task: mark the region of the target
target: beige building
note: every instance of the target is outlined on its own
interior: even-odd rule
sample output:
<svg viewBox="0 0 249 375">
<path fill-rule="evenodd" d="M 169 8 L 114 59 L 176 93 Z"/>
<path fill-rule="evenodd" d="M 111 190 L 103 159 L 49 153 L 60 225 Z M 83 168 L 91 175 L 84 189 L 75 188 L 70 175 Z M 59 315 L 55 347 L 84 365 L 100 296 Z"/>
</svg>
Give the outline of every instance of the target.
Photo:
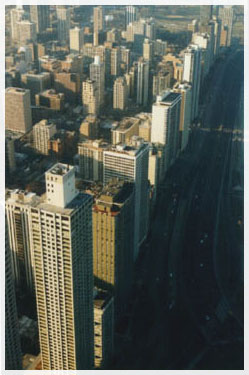
<svg viewBox="0 0 249 375">
<path fill-rule="evenodd" d="M 82 51 L 83 46 L 84 42 L 84 30 L 80 28 L 76 27 L 72 29 L 70 29 L 70 52 L 73 53 L 81 53 Z"/>
<path fill-rule="evenodd" d="M 32 118 L 31 111 L 30 94 L 29 90 L 13 87 L 8 87 L 5 91 L 5 128 L 10 130 L 25 133 L 32 129 Z"/>
<path fill-rule="evenodd" d="M 59 92 L 64 93 L 65 97 L 66 100 L 72 103 L 77 103 L 80 97 L 81 85 L 80 75 L 77 73 L 62 72 L 54 74 L 54 86 L 56 91 Z"/>
<path fill-rule="evenodd" d="M 119 76 L 120 74 L 121 56 L 120 48 L 118 47 L 114 47 L 110 49 L 111 53 L 110 58 L 110 75 L 113 76 Z"/>
<path fill-rule="evenodd" d="M 63 6 L 56 5 L 56 13 L 58 22 L 57 27 L 57 36 L 59 41 L 62 42 L 68 42 L 69 40 L 70 20 L 70 9 Z"/>
<path fill-rule="evenodd" d="M 96 82 L 98 94 L 98 98 L 99 104 L 101 107 L 104 103 L 105 85 L 105 67 L 104 63 L 100 61 L 100 56 L 96 56 L 94 57 L 94 61 L 90 66 L 90 79 Z"/>
<path fill-rule="evenodd" d="M 19 22 L 17 22 L 18 34 L 18 41 L 20 45 L 27 45 L 25 44 L 29 41 L 36 42 L 37 37 L 36 28 L 36 24 L 27 20 L 22 20 Z"/>
<path fill-rule="evenodd" d="M 114 347 L 114 298 L 108 292 L 95 288 L 94 291 L 94 367 L 98 369 L 105 368 L 109 363 L 113 353 Z"/>
<path fill-rule="evenodd" d="M 41 120 L 41 121 L 33 126 L 33 144 L 35 149 L 41 153 L 45 155 L 49 155 L 49 141 L 52 136 L 56 133 L 56 124 L 47 120 Z"/>
<path fill-rule="evenodd" d="M 139 125 L 141 121 L 138 118 L 134 117 L 125 117 L 118 123 L 116 127 L 111 130 L 112 136 L 112 144 L 115 145 L 120 143 L 123 144 L 128 144 L 131 139 L 132 136 L 140 134 L 139 133 Z"/>
<path fill-rule="evenodd" d="M 64 108 L 65 97 L 63 93 L 56 93 L 56 91 L 52 89 L 43 92 L 39 94 L 35 95 L 36 106 L 41 107 L 46 107 L 54 110 L 59 111 L 63 110 Z"/>
<path fill-rule="evenodd" d="M 107 290 L 114 295 L 114 304 L 115 316 L 117 316 L 123 308 L 130 290 L 132 281 L 133 263 L 134 225 L 134 184 L 115 179 L 111 179 L 102 190 L 101 194 L 96 197 L 93 209 L 93 262 L 94 282 L 97 287 Z"/>
<path fill-rule="evenodd" d="M 31 102 L 33 104 L 35 104 L 35 95 L 48 89 L 51 88 L 51 80 L 50 73 L 48 72 L 35 73 L 33 72 L 27 72 L 29 73 L 22 74 L 21 77 L 21 81 L 24 88 L 30 90 Z"/>
<path fill-rule="evenodd" d="M 183 84 L 176 84 L 174 88 L 174 91 L 180 93 L 182 98 L 181 103 L 180 117 L 179 128 L 179 149 L 183 150 L 186 146 L 188 142 L 189 133 L 191 122 L 191 115 L 192 93 L 192 86 L 189 84 L 185 83 Z"/>
<path fill-rule="evenodd" d="M 94 7 L 93 12 L 93 18 L 94 28 L 94 32 L 98 32 L 103 30 L 104 28 L 104 23 L 103 10 L 102 6 L 97 6 L 99 7 Z"/>
<path fill-rule="evenodd" d="M 92 139 L 96 139 L 98 137 L 99 129 L 99 122 L 100 122 L 96 116 L 94 115 L 88 115 L 81 124 L 79 131 L 80 131 L 80 136 L 81 134 L 84 138 L 85 137 Z"/>
<path fill-rule="evenodd" d="M 116 109 L 125 110 L 127 106 L 128 100 L 128 89 L 125 77 L 119 77 L 115 80 L 113 88 L 113 108 Z"/>
<path fill-rule="evenodd" d="M 21 7 L 18 7 L 11 9 L 10 14 L 11 34 L 12 41 L 16 41 L 19 40 L 19 24 L 18 24 L 22 19 L 24 15 L 24 9 Z"/>
<path fill-rule="evenodd" d="M 170 88 L 171 84 L 171 74 L 165 69 L 161 69 L 157 74 L 153 75 L 153 97 L 155 100 L 158 95 L 162 95 L 163 92 Z"/>
<path fill-rule="evenodd" d="M 93 141 L 88 140 L 82 142 L 78 144 L 79 164 L 79 168 L 81 177 L 85 180 L 90 181 L 103 181 L 103 153 L 108 147 L 110 145 L 101 139 L 96 139 Z"/>
<path fill-rule="evenodd" d="M 145 142 L 150 142 L 151 140 L 151 133 L 152 115 L 149 113 L 141 113 L 135 116 L 140 119 L 139 130 L 139 137 L 143 138 Z"/>
<path fill-rule="evenodd" d="M 75 188 L 75 172 L 74 167 L 58 163 L 45 173 L 46 185 L 46 195 L 45 200 L 31 210 L 31 222 L 32 246 L 34 253 L 34 264 L 36 295 L 39 335 L 43 370 L 76 370 L 92 369 L 94 364 L 93 300 L 92 228 L 92 197 L 85 194 L 79 194 Z"/>
<path fill-rule="evenodd" d="M 96 115 L 100 112 L 99 111 L 98 88 L 96 82 L 89 79 L 82 83 L 82 98 L 83 110 L 85 114 L 91 114 Z"/>
<path fill-rule="evenodd" d="M 153 58 L 154 52 L 153 44 L 150 40 L 146 38 L 143 44 L 143 57 L 146 61 L 147 60 L 151 63 Z"/>
<path fill-rule="evenodd" d="M 12 137 L 6 137 L 5 135 L 5 171 L 6 175 L 7 175 L 14 172 L 16 168 L 15 156 L 14 139 L 10 138 Z"/>
</svg>

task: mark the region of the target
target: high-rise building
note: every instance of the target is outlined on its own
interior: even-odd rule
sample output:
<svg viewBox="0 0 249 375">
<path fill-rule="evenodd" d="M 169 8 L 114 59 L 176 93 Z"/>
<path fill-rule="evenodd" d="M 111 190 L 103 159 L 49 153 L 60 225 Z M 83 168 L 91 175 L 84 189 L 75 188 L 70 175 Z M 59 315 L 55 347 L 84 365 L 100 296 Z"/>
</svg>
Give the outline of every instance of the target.
<svg viewBox="0 0 249 375">
<path fill-rule="evenodd" d="M 139 137 L 144 139 L 145 142 L 151 142 L 151 131 L 152 117 L 151 113 L 147 113 L 143 112 L 135 116 L 140 119 L 139 130 Z"/>
<path fill-rule="evenodd" d="M 71 103 L 76 103 L 78 102 L 80 98 L 81 88 L 81 84 L 80 73 L 60 72 L 54 74 L 54 86 L 56 91 L 62 93 L 64 93 L 65 97 L 66 100 Z"/>
<path fill-rule="evenodd" d="M 63 93 L 56 93 L 56 91 L 52 89 L 48 89 L 50 90 L 43 91 L 42 93 L 38 94 L 35 95 L 35 100 L 36 106 L 43 108 L 46 108 L 57 111 L 62 111 L 64 108 L 65 97 Z"/>
<path fill-rule="evenodd" d="M 94 46 L 98 46 L 99 42 L 99 34 L 103 29 L 104 31 L 104 21 L 103 10 L 102 6 L 97 6 L 99 7 L 94 7 L 93 12 L 93 30 Z"/>
<path fill-rule="evenodd" d="M 134 136 L 129 146 L 125 145 L 117 145 L 110 150 L 104 152 L 103 165 L 104 163 L 104 183 L 107 184 L 109 180 L 115 177 L 135 183 L 135 217 L 134 246 L 134 259 L 137 258 L 139 250 L 139 245 L 143 242 L 146 237 L 148 228 L 148 203 L 149 199 L 148 194 L 148 160 L 149 148 L 148 144 L 143 142 L 141 138 Z"/>
<path fill-rule="evenodd" d="M 165 172 L 168 168 L 174 161 L 177 155 L 179 140 L 179 127 L 180 119 L 181 97 L 181 93 L 176 93 L 171 91 L 167 91 L 161 96 L 157 96 L 157 102 L 153 105 L 152 110 L 152 118 L 151 141 L 154 143 L 160 143 L 165 145 Z"/>
<path fill-rule="evenodd" d="M 16 167 L 15 156 L 14 139 L 10 137 L 5 137 L 5 172 L 6 176 L 7 176 L 15 171 Z"/>
<path fill-rule="evenodd" d="M 30 102 L 30 91 L 24 89 L 13 87 L 8 87 L 5 91 L 5 128 L 14 131 L 24 133 L 28 132 L 32 127 L 31 105 Z"/>
<path fill-rule="evenodd" d="M 114 299 L 111 294 L 105 291 L 95 288 L 94 291 L 94 367 L 99 369 L 106 368 L 112 356 L 114 348 Z"/>
<path fill-rule="evenodd" d="M 31 100 L 31 104 L 35 105 L 35 95 L 48 89 L 51 88 L 51 77 L 49 72 L 43 72 L 36 74 L 32 72 L 27 72 L 29 73 L 22 74 L 21 77 L 22 86 L 26 89 L 29 89 L 30 91 Z"/>
<path fill-rule="evenodd" d="M 95 56 L 94 61 L 90 66 L 90 79 L 96 82 L 98 97 L 99 104 L 100 106 L 104 105 L 105 82 L 105 67 L 104 63 L 101 62 L 99 56 Z"/>
<path fill-rule="evenodd" d="M 120 181 L 115 178 L 109 181 L 95 200 L 93 208 L 93 262 L 94 282 L 99 288 L 107 290 L 114 295 L 114 305 L 115 317 L 117 317 L 124 307 L 124 305 L 127 301 L 132 282 L 133 270 L 134 221 L 134 184 L 129 182 Z"/>
<path fill-rule="evenodd" d="M 183 81 L 192 84 L 192 101 L 191 118 L 191 122 L 196 118 L 198 114 L 199 100 L 200 87 L 201 77 L 201 49 L 198 45 L 190 44 L 187 48 L 184 53 L 184 60 Z"/>
<path fill-rule="evenodd" d="M 219 18 L 221 19 L 222 25 L 222 29 L 226 29 L 227 31 L 227 45 L 225 46 L 230 46 L 231 44 L 233 28 L 234 11 L 233 6 L 220 6 L 219 9 Z"/>
<path fill-rule="evenodd" d="M 120 49 L 121 53 L 121 62 L 125 64 L 124 66 L 124 70 L 128 72 L 130 68 L 131 64 L 131 53 L 130 49 L 126 48 L 123 46 L 122 45 Z"/>
<path fill-rule="evenodd" d="M 171 84 L 171 76 L 168 70 L 162 69 L 157 73 L 153 75 L 153 97 L 155 100 L 157 96 L 162 94 L 165 91 L 170 88 Z"/>
<path fill-rule="evenodd" d="M 154 51 L 155 55 L 162 56 L 166 55 L 167 51 L 167 42 L 165 41 L 160 40 L 162 39 L 156 39 L 154 42 Z"/>
<path fill-rule="evenodd" d="M 49 143 L 48 143 L 50 139 L 56 132 L 56 124 L 45 119 L 46 120 L 42 120 L 38 123 L 33 126 L 33 138 L 34 148 L 41 153 L 45 155 L 49 155 Z"/>
<path fill-rule="evenodd" d="M 126 29 L 128 25 L 132 22 L 136 21 L 138 19 L 138 15 L 137 8 L 136 6 L 128 5 L 130 6 L 126 6 L 126 14 L 125 12 L 126 20 Z"/>
<path fill-rule="evenodd" d="M 78 143 L 79 167 L 79 172 L 82 178 L 87 181 L 91 181 L 102 182 L 103 180 L 103 152 L 108 148 L 109 144 L 101 139 L 95 139 L 94 141 L 88 140 Z"/>
<path fill-rule="evenodd" d="M 125 110 L 127 106 L 128 100 L 128 89 L 126 81 L 127 80 L 123 77 L 119 77 L 115 80 L 113 88 L 113 108 L 116 109 Z"/>
<path fill-rule="evenodd" d="M 29 42 L 36 42 L 37 38 L 36 28 L 36 24 L 33 22 L 28 21 L 30 20 L 22 20 L 18 22 L 17 21 L 18 34 L 17 38 L 19 43 L 19 45 L 25 45 Z"/>
<path fill-rule="evenodd" d="M 150 18 L 145 21 L 145 34 L 146 38 L 149 38 L 150 40 L 154 40 L 156 35 L 156 30 L 155 23 L 153 19 L 154 18 Z"/>
<path fill-rule="evenodd" d="M 41 33 L 46 30 L 49 26 L 50 22 L 50 6 L 48 5 L 30 5 L 30 20 L 36 24 L 36 31 L 37 33 Z"/>
<path fill-rule="evenodd" d="M 6 192 L 6 200 L 5 204 L 6 212 L 6 221 L 8 225 L 9 239 L 9 244 L 11 252 L 11 256 L 13 275 L 13 279 L 15 282 L 16 286 L 26 285 L 31 292 L 34 288 L 33 259 L 33 253 L 31 243 L 30 220 L 30 209 L 39 203 L 39 198 L 34 193 L 30 193 L 16 189 L 17 190 L 11 190 Z"/>
<path fill-rule="evenodd" d="M 22 356 L 20 340 L 18 323 L 18 319 L 16 303 L 15 290 L 13 280 L 13 276 L 9 243 L 9 237 L 7 224 L 7 220 L 5 220 L 5 370 L 22 370 Z"/>
<path fill-rule="evenodd" d="M 137 104 L 144 106 L 148 105 L 149 87 L 149 62 L 144 60 L 143 58 L 140 58 L 137 65 Z"/>
<path fill-rule="evenodd" d="M 202 24 L 206 24 L 211 20 L 213 11 L 213 6 L 211 5 L 203 5 L 201 6 L 200 7 L 200 23 Z"/>
<path fill-rule="evenodd" d="M 34 252 L 34 264 L 37 310 L 40 345 L 42 360 L 42 369 L 47 370 L 80 370 L 93 368 L 94 356 L 93 327 L 93 274 L 92 251 L 92 197 L 85 194 L 79 194 L 75 188 L 75 171 L 74 167 L 58 163 L 45 173 L 46 185 L 46 199 L 31 210 L 31 221 L 30 228 L 32 235 L 32 245 Z"/>
<path fill-rule="evenodd" d="M 11 9 L 10 13 L 11 31 L 11 37 L 13 41 L 15 41 L 19 40 L 19 33 L 18 22 L 20 22 L 23 18 L 25 13 L 22 7 L 18 7 Z"/>
<path fill-rule="evenodd" d="M 116 77 L 120 75 L 121 54 L 120 48 L 118 47 L 113 47 L 115 48 L 111 48 L 110 63 L 110 75 Z"/>
<path fill-rule="evenodd" d="M 214 26 L 214 55 L 216 58 L 219 54 L 220 50 L 220 46 L 221 30 L 221 21 L 217 16 L 213 16 L 212 22 Z"/>
<path fill-rule="evenodd" d="M 88 117 L 87 115 L 82 123 L 81 123 L 79 131 L 80 132 L 80 136 L 86 137 L 90 139 L 94 139 L 98 138 L 99 128 L 99 124 L 100 122 L 98 118 L 94 115 L 88 115 Z"/>
<path fill-rule="evenodd" d="M 191 124 L 191 107 L 192 93 L 192 89 L 191 85 L 184 83 L 186 84 L 177 84 L 174 88 L 174 92 L 182 93 L 181 94 L 182 99 L 181 102 L 180 118 L 179 129 L 179 149 L 183 150 L 186 146 L 188 142 L 189 132 L 189 128 Z"/>
<path fill-rule="evenodd" d="M 70 52 L 73 53 L 81 53 L 84 43 L 84 31 L 82 28 L 76 27 L 72 29 L 70 29 Z"/>
<path fill-rule="evenodd" d="M 85 114 L 90 114 L 97 115 L 99 111 L 99 110 L 98 88 L 96 82 L 89 79 L 82 83 L 82 98 L 83 110 Z"/>
<path fill-rule="evenodd" d="M 193 43 L 201 48 L 202 54 L 201 53 L 202 58 L 201 65 L 202 65 L 201 70 L 201 83 L 203 80 L 207 75 L 210 69 L 213 59 L 213 54 L 210 35 L 206 33 L 194 33 L 192 36 L 192 41 Z"/>
<path fill-rule="evenodd" d="M 151 63 L 153 59 L 154 51 L 153 44 L 150 40 L 146 38 L 144 41 L 143 46 L 143 58 Z"/>
<path fill-rule="evenodd" d="M 61 42 L 68 42 L 69 40 L 70 20 L 70 9 L 63 6 L 58 6 L 57 4 L 56 8 L 57 18 L 58 19 L 57 30 L 58 40 Z"/>
<path fill-rule="evenodd" d="M 125 117 L 111 130 L 112 136 L 112 143 L 113 145 L 122 144 L 128 144 L 133 136 L 139 134 L 139 126 L 141 122 L 140 118 L 134 117 Z"/>
</svg>

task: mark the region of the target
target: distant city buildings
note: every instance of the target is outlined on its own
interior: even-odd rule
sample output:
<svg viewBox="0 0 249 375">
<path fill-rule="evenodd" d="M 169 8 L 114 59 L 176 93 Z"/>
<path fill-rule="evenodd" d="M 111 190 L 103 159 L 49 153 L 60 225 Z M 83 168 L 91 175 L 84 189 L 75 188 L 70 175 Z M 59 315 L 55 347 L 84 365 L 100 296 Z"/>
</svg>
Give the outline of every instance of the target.
<svg viewBox="0 0 249 375">
<path fill-rule="evenodd" d="M 37 33 L 41 33 L 45 31 L 50 25 L 50 9 L 49 5 L 30 5 L 30 20 L 36 24 L 36 31 Z"/>
<path fill-rule="evenodd" d="M 128 102 L 128 89 L 126 81 L 127 80 L 123 77 L 119 77 L 115 80 L 113 88 L 113 108 L 115 109 L 124 110 L 127 108 Z"/>
<path fill-rule="evenodd" d="M 74 27 L 76 28 L 70 29 L 70 52 L 73 53 L 81 53 L 84 43 L 84 30 L 78 27 Z"/>
<path fill-rule="evenodd" d="M 63 43 L 64 41 L 64 43 L 69 41 L 70 20 L 70 9 L 63 6 L 58 6 L 57 4 L 56 9 L 57 18 L 58 22 L 57 27 L 57 32 L 58 40 Z"/>
</svg>

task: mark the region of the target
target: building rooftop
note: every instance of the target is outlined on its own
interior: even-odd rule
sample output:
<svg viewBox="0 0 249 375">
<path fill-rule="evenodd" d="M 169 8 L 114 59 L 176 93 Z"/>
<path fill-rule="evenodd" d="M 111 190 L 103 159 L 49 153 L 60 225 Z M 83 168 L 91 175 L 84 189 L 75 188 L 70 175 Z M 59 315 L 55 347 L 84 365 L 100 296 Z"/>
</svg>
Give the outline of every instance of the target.
<svg viewBox="0 0 249 375">
<path fill-rule="evenodd" d="M 68 171 L 74 170 L 74 168 L 73 166 L 60 163 L 57 163 L 51 168 L 47 171 L 46 170 L 46 174 L 50 173 L 56 175 L 62 176 L 67 174 L 70 172 Z"/>
<path fill-rule="evenodd" d="M 171 103 L 175 101 L 181 94 L 179 93 L 170 92 L 167 96 L 163 97 L 161 101 L 164 103 Z"/>
<path fill-rule="evenodd" d="M 94 291 L 94 308 L 101 309 L 102 311 L 113 297 L 107 292 L 103 290 L 97 289 L 95 286 Z"/>
<path fill-rule="evenodd" d="M 139 123 L 140 120 L 138 118 L 134 117 L 126 117 L 120 121 L 116 127 L 117 128 L 112 129 L 112 131 L 126 132 L 128 129 L 135 125 Z"/>
<path fill-rule="evenodd" d="M 8 93 L 13 93 L 21 95 L 23 95 L 30 91 L 31 90 L 27 90 L 22 88 L 13 87 L 9 87 L 5 89 L 5 92 Z"/>
<path fill-rule="evenodd" d="M 43 195 L 44 199 L 44 202 L 40 203 L 37 208 L 47 211 L 59 214 L 64 215 L 70 216 L 74 211 L 76 209 L 81 206 L 87 201 L 91 199 L 92 201 L 92 196 L 88 194 L 83 193 L 79 193 L 66 207 L 56 206 L 45 202 L 46 198 L 46 194 Z"/>
</svg>

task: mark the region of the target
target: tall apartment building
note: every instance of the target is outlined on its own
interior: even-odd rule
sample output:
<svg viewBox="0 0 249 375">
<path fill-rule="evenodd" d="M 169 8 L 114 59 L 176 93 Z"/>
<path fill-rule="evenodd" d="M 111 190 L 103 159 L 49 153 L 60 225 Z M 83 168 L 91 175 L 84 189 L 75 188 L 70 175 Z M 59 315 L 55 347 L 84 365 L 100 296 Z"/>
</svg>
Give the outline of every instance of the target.
<svg viewBox="0 0 249 375">
<path fill-rule="evenodd" d="M 226 46 L 230 46 L 231 44 L 233 28 L 234 12 L 233 6 L 220 6 L 219 9 L 219 17 L 221 20 L 222 26 L 221 24 L 222 28 L 227 30 L 227 42 Z"/>
<path fill-rule="evenodd" d="M 95 139 L 94 141 L 88 140 L 78 143 L 79 166 L 79 170 L 81 177 L 85 180 L 90 181 L 103 182 L 103 153 L 109 146 L 109 144 L 101 139 Z"/>
<path fill-rule="evenodd" d="M 35 105 L 35 95 L 48 89 L 51 88 L 51 80 L 50 73 L 48 72 L 43 72 L 36 74 L 32 72 L 27 72 L 29 73 L 22 74 L 21 77 L 22 86 L 26 89 L 29 89 L 30 91 L 31 100 L 31 104 Z"/>
<path fill-rule="evenodd" d="M 149 87 L 149 62 L 144 60 L 143 58 L 140 58 L 137 65 L 137 104 L 144 106 L 148 105 Z"/>
<path fill-rule="evenodd" d="M 189 133 L 189 128 L 191 124 L 191 109 L 192 93 L 192 89 L 191 85 L 184 83 L 186 84 L 178 84 L 175 86 L 173 91 L 176 92 L 181 93 L 181 99 L 182 97 L 181 104 L 180 116 L 179 131 L 179 149 L 183 150 L 187 145 L 188 141 Z"/>
<path fill-rule="evenodd" d="M 143 58 L 151 63 L 153 59 L 154 51 L 154 46 L 152 42 L 148 39 L 147 38 L 144 40 L 143 47 Z"/>
<path fill-rule="evenodd" d="M 82 28 L 76 27 L 72 29 L 70 29 L 70 52 L 73 53 L 81 53 L 84 43 L 84 31 Z"/>
<path fill-rule="evenodd" d="M 148 192 L 148 161 L 149 147 L 141 138 L 134 136 L 129 146 L 125 145 L 117 145 L 110 150 L 104 152 L 103 164 L 104 166 L 104 183 L 107 184 L 109 180 L 115 177 L 135 183 L 135 220 L 134 243 L 134 259 L 137 258 L 139 250 L 139 245 L 143 242 L 146 237 L 148 228 L 148 199 L 149 201 Z"/>
<path fill-rule="evenodd" d="M 183 81 L 192 84 L 192 101 L 191 118 L 191 122 L 196 118 L 198 114 L 199 102 L 200 84 L 201 80 L 201 49 L 198 45 L 190 44 L 187 48 L 184 53 L 184 60 Z"/>
<path fill-rule="evenodd" d="M 112 143 L 113 145 L 122 144 L 128 144 L 133 136 L 139 134 L 139 126 L 141 122 L 140 118 L 134 117 L 125 117 L 111 130 L 112 138 Z"/>
<path fill-rule="evenodd" d="M 11 256 L 13 275 L 13 279 L 17 286 L 26 285 L 31 292 L 34 288 L 33 259 L 33 254 L 31 242 L 30 221 L 30 211 L 31 207 L 36 206 L 39 202 L 39 198 L 33 193 L 28 193 L 17 189 L 15 190 L 6 191 L 6 200 L 5 204 L 6 212 L 6 221 L 8 226 L 9 240 L 9 244 L 11 252 Z"/>
<path fill-rule="evenodd" d="M 85 194 L 79 194 L 75 188 L 75 171 L 74 167 L 58 163 L 45 173 L 46 185 L 46 199 L 31 210 L 31 222 L 32 244 L 34 252 L 34 266 L 39 335 L 43 370 L 73 370 L 92 369 L 94 360 L 93 327 L 93 278 L 92 247 L 92 197 Z"/>
<path fill-rule="evenodd" d="M 7 176 L 15 171 L 16 167 L 15 156 L 14 139 L 10 137 L 6 137 L 5 135 L 5 172 L 6 176 Z"/>
<path fill-rule="evenodd" d="M 115 80 L 113 88 L 113 108 L 116 109 L 125 110 L 127 106 L 128 100 L 128 89 L 125 77 L 119 77 Z"/>
<path fill-rule="evenodd" d="M 68 42 L 69 40 L 70 20 L 70 9 L 63 6 L 58 6 L 57 4 L 56 8 L 56 12 L 58 21 L 57 28 L 57 32 L 58 40 L 61 42 Z"/>
<path fill-rule="evenodd" d="M 213 47 L 215 47 L 211 45 L 211 39 L 209 34 L 205 33 L 194 33 L 192 36 L 192 43 L 200 47 L 202 52 L 202 59 L 201 63 L 202 65 L 201 78 L 201 82 L 206 77 L 210 69 L 211 65 L 213 61 Z"/>
<path fill-rule="evenodd" d="M 99 32 L 103 31 L 104 29 L 104 21 L 103 10 L 102 6 L 97 6 L 99 7 L 94 7 L 93 12 L 93 24 L 94 22 L 93 28 L 94 36 L 93 34 L 94 40 L 94 46 L 97 46 L 99 43 Z"/>
<path fill-rule="evenodd" d="M 116 77 L 120 75 L 121 56 L 121 52 L 119 47 L 113 47 L 115 48 L 111 48 L 110 61 L 110 75 Z"/>
<path fill-rule="evenodd" d="M 126 48 L 123 46 L 122 45 L 120 49 L 121 53 L 121 61 L 124 65 L 124 69 L 127 73 L 129 71 L 131 64 L 131 50 L 127 48 Z"/>
<path fill-rule="evenodd" d="M 18 7 L 11 9 L 10 14 L 11 31 L 11 35 L 12 41 L 17 41 L 19 38 L 19 33 L 18 22 L 20 22 L 23 18 L 25 13 L 21 5 L 21 7 L 16 6 Z"/>
<path fill-rule="evenodd" d="M 181 93 L 176 93 L 171 91 L 166 92 L 161 96 L 157 96 L 157 102 L 153 105 L 152 110 L 152 118 L 151 141 L 154 143 L 160 143 L 165 145 L 165 163 L 164 161 L 165 169 L 164 173 L 168 168 L 174 161 L 177 155 L 179 140 L 179 127 L 180 119 L 181 97 Z"/>
<path fill-rule="evenodd" d="M 95 285 L 102 289 L 107 290 L 114 296 L 114 304 L 115 318 L 119 315 L 127 301 L 132 282 L 133 270 L 134 221 L 134 183 L 126 182 L 114 178 L 109 181 L 95 200 L 93 208 L 93 263 L 94 281 Z"/>
<path fill-rule="evenodd" d="M 97 369 L 106 368 L 108 364 L 111 359 L 114 349 L 114 299 L 108 292 L 95 288 L 94 291 L 94 367 Z"/>
<path fill-rule="evenodd" d="M 138 18 L 138 13 L 137 8 L 136 6 L 128 5 L 130 6 L 126 6 L 125 16 L 127 17 L 125 17 L 126 23 L 126 29 L 128 25 L 132 22 L 136 21 Z"/>
<path fill-rule="evenodd" d="M 98 89 L 96 82 L 89 79 L 82 83 L 82 98 L 83 110 L 85 114 L 90 114 L 97 115 L 99 111 Z"/>
<path fill-rule="evenodd" d="M 213 23 L 214 27 L 214 55 L 216 58 L 219 54 L 220 50 L 220 46 L 221 30 L 221 21 L 217 16 L 213 16 L 213 20 L 212 18 L 211 23 Z"/>
<path fill-rule="evenodd" d="M 115 28 L 112 29 L 106 32 L 106 38 L 107 42 L 110 42 L 115 43 L 120 42 L 120 31 Z"/>
<path fill-rule="evenodd" d="M 28 21 L 30 20 L 22 20 L 18 22 L 17 23 L 18 33 L 18 37 L 17 38 L 20 45 L 25 45 L 29 42 L 35 42 L 37 41 L 36 24 L 33 22 Z"/>
<path fill-rule="evenodd" d="M 95 56 L 94 61 L 90 66 L 90 79 L 96 82 L 98 97 L 99 104 L 100 106 L 104 105 L 105 84 L 105 64 L 100 61 L 100 57 L 99 56 Z"/>
<path fill-rule="evenodd" d="M 50 6 L 48 5 L 30 5 L 30 20 L 36 24 L 36 31 L 37 33 L 41 33 L 47 29 L 49 27 L 50 23 Z"/>
<path fill-rule="evenodd" d="M 9 244 L 9 237 L 7 224 L 7 220 L 5 220 L 5 370 L 22 370 L 22 356 L 20 340 L 18 323 L 18 319 L 16 303 L 15 290 L 13 281 L 13 277 L 11 260 L 11 256 Z"/>
<path fill-rule="evenodd" d="M 33 126 L 33 140 L 34 148 L 41 153 L 45 155 L 49 155 L 49 141 L 52 136 L 56 133 L 56 124 L 45 119 L 46 120 L 42 120 L 38 123 Z"/>
<path fill-rule="evenodd" d="M 167 42 L 165 41 L 160 40 L 162 39 L 156 39 L 154 42 L 154 54 L 158 56 L 162 56 L 166 55 L 167 51 Z"/>
<path fill-rule="evenodd" d="M 24 89 L 13 87 L 8 87 L 5 91 L 5 128 L 10 130 L 25 133 L 32 129 L 32 120 L 30 98 L 30 91 Z"/>
<path fill-rule="evenodd" d="M 169 72 L 165 69 L 161 69 L 160 71 L 153 75 L 153 97 L 155 100 L 158 95 L 162 95 L 163 92 L 170 88 L 171 84 L 171 76 Z"/>
</svg>

